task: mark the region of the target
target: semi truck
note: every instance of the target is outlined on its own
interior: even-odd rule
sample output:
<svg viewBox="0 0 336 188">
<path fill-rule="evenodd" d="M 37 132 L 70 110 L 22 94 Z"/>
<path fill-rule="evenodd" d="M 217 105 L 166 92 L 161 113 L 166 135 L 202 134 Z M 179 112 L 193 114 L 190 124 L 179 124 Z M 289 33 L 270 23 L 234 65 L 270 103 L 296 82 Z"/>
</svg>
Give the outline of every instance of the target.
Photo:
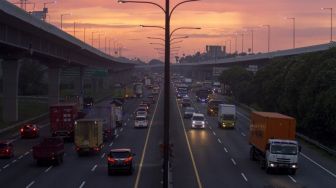
<svg viewBox="0 0 336 188">
<path fill-rule="evenodd" d="M 38 145 L 33 146 L 32 151 L 33 157 L 36 161 L 38 165 L 39 164 L 44 161 L 50 162 L 50 161 L 55 163 L 57 165 L 61 164 L 63 162 L 64 150 L 64 143 L 62 139 L 57 137 L 52 137 L 48 138 L 44 138 Z"/>
<path fill-rule="evenodd" d="M 101 151 L 103 144 L 103 120 L 99 119 L 80 119 L 75 122 L 75 134 L 74 138 L 76 150 L 79 156 L 80 156 L 84 153 L 93 153 L 91 152 L 97 153 Z"/>
<path fill-rule="evenodd" d="M 224 128 L 234 128 L 236 123 L 236 117 L 237 119 L 236 112 L 236 107 L 235 105 L 227 104 L 219 104 L 218 109 L 218 126 Z"/>
<path fill-rule="evenodd" d="M 67 103 L 58 103 L 60 104 L 51 105 L 49 109 L 50 123 L 51 132 L 52 136 L 60 136 L 66 138 L 73 138 L 74 124 L 75 120 L 79 118 L 78 117 L 79 113 L 77 104 L 73 103 L 65 104 Z"/>
<path fill-rule="evenodd" d="M 295 139 L 296 131 L 296 122 L 295 118 L 287 116 L 282 114 L 270 112 L 252 112 L 251 117 L 250 133 L 249 142 L 251 146 L 250 151 L 250 159 L 260 161 L 261 168 L 266 170 L 267 174 L 268 173 L 275 169 L 285 169 L 289 174 L 294 175 L 298 168 L 298 156 L 301 149 L 300 148 L 298 143 Z"/>
</svg>

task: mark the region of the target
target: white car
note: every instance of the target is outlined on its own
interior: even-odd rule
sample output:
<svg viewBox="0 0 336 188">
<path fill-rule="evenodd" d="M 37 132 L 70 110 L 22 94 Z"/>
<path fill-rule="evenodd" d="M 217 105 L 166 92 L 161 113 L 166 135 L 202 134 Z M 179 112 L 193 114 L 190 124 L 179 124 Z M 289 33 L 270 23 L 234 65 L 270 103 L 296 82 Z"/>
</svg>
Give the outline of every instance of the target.
<svg viewBox="0 0 336 188">
<path fill-rule="evenodd" d="M 191 123 L 192 123 L 191 127 L 194 128 L 200 128 L 204 129 L 205 127 L 205 119 L 203 114 L 198 113 L 194 113 L 192 118 L 191 119 Z"/>
<path fill-rule="evenodd" d="M 147 117 L 148 113 L 145 111 L 137 111 L 136 114 L 136 118 L 138 116 L 142 116 Z"/>
<path fill-rule="evenodd" d="M 134 126 L 135 128 L 148 127 L 148 120 L 147 116 L 136 116 Z"/>
</svg>

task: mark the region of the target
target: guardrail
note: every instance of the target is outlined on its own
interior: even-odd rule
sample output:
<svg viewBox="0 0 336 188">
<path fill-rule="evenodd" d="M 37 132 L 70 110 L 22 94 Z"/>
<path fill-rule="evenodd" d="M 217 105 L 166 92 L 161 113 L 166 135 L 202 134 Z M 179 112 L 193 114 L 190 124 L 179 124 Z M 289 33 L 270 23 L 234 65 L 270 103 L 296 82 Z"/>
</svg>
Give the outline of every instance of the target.
<svg viewBox="0 0 336 188">
<path fill-rule="evenodd" d="M 336 156 L 336 150 L 335 150 L 324 145 L 319 142 L 308 137 L 301 133 L 296 133 L 296 137 L 306 142 L 315 146 L 324 151 L 333 156 Z M 225 99 L 244 109 L 250 112 L 254 111 L 256 110 L 252 108 L 247 105 L 240 103 L 237 101 L 231 98 L 227 97 L 225 97 Z"/>
</svg>

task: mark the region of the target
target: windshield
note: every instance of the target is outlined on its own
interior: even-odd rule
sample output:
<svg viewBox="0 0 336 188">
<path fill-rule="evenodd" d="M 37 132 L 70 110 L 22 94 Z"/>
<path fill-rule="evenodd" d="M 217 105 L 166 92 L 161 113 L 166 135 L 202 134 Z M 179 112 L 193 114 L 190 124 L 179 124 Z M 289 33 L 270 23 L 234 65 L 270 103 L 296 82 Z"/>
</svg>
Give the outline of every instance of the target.
<svg viewBox="0 0 336 188">
<path fill-rule="evenodd" d="M 193 108 L 186 108 L 186 110 L 184 111 L 189 112 L 195 112 L 195 109 Z"/>
<path fill-rule="evenodd" d="M 144 117 L 136 117 L 136 119 L 134 120 L 139 121 L 145 121 L 147 119 Z"/>
<path fill-rule="evenodd" d="M 204 121 L 204 117 L 200 116 L 193 116 L 193 120 L 196 121 Z"/>
<path fill-rule="evenodd" d="M 292 155 L 296 155 L 297 153 L 297 147 L 294 145 L 281 145 L 275 144 L 277 145 L 271 145 L 271 153 L 273 154 L 277 154 Z"/>
<path fill-rule="evenodd" d="M 110 152 L 110 157 L 117 158 L 127 158 L 131 156 L 130 153 L 131 152 Z"/>
</svg>

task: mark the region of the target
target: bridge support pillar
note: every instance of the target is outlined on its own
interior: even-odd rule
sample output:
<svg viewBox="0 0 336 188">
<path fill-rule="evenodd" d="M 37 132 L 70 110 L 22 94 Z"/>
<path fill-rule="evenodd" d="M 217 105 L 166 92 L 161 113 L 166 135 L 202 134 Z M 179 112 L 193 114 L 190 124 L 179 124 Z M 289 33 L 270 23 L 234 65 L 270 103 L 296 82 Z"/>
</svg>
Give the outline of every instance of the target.
<svg viewBox="0 0 336 188">
<path fill-rule="evenodd" d="M 49 84 L 48 88 L 49 102 L 49 106 L 55 104 L 59 103 L 60 91 L 60 73 L 61 69 L 58 67 L 48 67 L 48 74 Z"/>
<path fill-rule="evenodd" d="M 94 94 L 95 93 L 98 91 L 98 79 L 96 78 L 92 78 L 92 81 L 91 88 Z"/>
<path fill-rule="evenodd" d="M 3 72 L 3 120 L 6 122 L 13 122 L 18 120 L 18 89 L 19 75 L 20 63 L 16 60 L 5 60 L 2 62 Z"/>
</svg>

